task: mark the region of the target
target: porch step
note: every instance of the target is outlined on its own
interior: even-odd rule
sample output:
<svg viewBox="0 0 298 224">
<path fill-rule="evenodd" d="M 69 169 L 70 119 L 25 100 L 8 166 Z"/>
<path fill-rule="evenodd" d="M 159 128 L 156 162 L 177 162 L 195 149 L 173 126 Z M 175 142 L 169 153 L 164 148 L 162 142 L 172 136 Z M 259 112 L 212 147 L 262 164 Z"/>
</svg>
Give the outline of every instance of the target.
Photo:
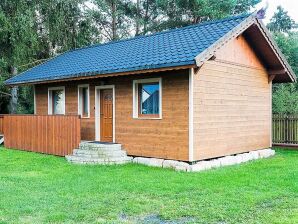
<svg viewBox="0 0 298 224">
<path fill-rule="evenodd" d="M 128 163 L 132 161 L 132 157 L 125 156 L 127 157 L 109 158 L 104 159 L 102 158 L 95 158 L 85 157 L 74 155 L 69 155 L 65 158 L 70 162 L 78 164 L 99 164 L 106 165 L 123 164 Z"/>
<path fill-rule="evenodd" d="M 95 158 L 99 157 L 103 158 L 118 157 L 122 157 L 127 156 L 126 151 L 122 150 L 101 150 L 97 151 L 93 150 L 88 150 L 76 149 L 73 151 L 73 155 L 87 157 Z"/>
<path fill-rule="evenodd" d="M 132 158 L 127 156 L 127 155 L 126 151 L 122 150 L 122 148 L 121 144 L 106 143 L 98 142 L 81 142 L 80 145 L 78 149 L 74 149 L 72 155 L 67 155 L 66 158 L 69 162 L 80 164 L 101 164 L 105 165 L 118 164 L 122 164 L 133 161 L 132 160 Z"/>
<path fill-rule="evenodd" d="M 4 141 L 4 136 L 2 135 L 0 135 L 0 146 Z"/>
</svg>

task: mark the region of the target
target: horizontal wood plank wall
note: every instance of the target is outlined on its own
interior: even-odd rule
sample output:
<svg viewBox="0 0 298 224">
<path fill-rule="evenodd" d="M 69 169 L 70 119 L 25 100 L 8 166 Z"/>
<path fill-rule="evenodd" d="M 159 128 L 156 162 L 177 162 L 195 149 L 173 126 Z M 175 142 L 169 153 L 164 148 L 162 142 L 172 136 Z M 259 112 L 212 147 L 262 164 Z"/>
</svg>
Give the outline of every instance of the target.
<svg viewBox="0 0 298 224">
<path fill-rule="evenodd" d="M 270 94 L 270 86 L 268 82 L 268 75 L 252 49 L 248 45 L 243 37 L 239 37 L 233 41 L 226 47 L 216 54 L 216 59 L 207 62 L 202 67 L 194 76 L 194 159 L 199 160 L 217 157 L 270 147 L 270 115 L 271 111 Z"/>
<path fill-rule="evenodd" d="M 64 156 L 72 153 L 73 149 L 77 148 L 80 142 L 80 120 L 79 116 L 53 116 L 31 115 L 4 115 L 4 132 L 5 140 L 4 145 L 8 148 L 12 148 L 54 155 Z"/>
<path fill-rule="evenodd" d="M 2 115 L 0 115 L 0 134 L 3 134 L 3 126 L 4 116 Z"/>
<path fill-rule="evenodd" d="M 121 143 L 129 155 L 152 157 L 181 160 L 188 161 L 188 101 L 188 69 L 186 70 L 163 72 L 151 74 L 145 74 L 85 80 L 80 81 L 64 82 L 46 85 L 36 85 L 36 102 L 37 114 L 47 114 L 47 95 L 48 87 L 59 86 L 65 86 L 66 92 L 66 115 L 78 114 L 77 86 L 81 84 L 90 84 L 90 118 L 81 119 L 82 130 L 81 133 L 83 140 L 95 140 L 95 86 L 106 85 L 115 85 L 116 123 L 115 128 L 116 136 L 116 142 Z M 162 77 L 162 114 L 163 118 L 160 120 L 149 120 L 133 119 L 133 79 L 155 78 L 153 77 Z"/>
</svg>

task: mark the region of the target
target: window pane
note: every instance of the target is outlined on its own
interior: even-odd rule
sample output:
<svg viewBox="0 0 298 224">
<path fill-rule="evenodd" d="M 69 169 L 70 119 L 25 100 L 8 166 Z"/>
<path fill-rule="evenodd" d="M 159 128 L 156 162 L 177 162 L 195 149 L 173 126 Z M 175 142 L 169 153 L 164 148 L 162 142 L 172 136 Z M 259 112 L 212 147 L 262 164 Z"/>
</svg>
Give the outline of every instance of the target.
<svg viewBox="0 0 298 224">
<path fill-rule="evenodd" d="M 64 105 L 63 98 L 63 90 L 53 90 L 52 93 L 53 106 L 52 104 L 53 112 L 53 114 L 63 114 L 64 112 L 64 107 L 63 103 Z"/>
<path fill-rule="evenodd" d="M 140 103 L 141 101 L 140 109 L 140 113 L 143 114 L 159 114 L 159 83 L 152 83 L 148 84 L 140 84 L 141 89 L 140 98 L 141 96 Z"/>
<path fill-rule="evenodd" d="M 83 100 L 82 105 L 83 103 L 82 108 L 83 116 L 88 116 L 88 88 L 82 88 L 82 102 Z"/>
</svg>

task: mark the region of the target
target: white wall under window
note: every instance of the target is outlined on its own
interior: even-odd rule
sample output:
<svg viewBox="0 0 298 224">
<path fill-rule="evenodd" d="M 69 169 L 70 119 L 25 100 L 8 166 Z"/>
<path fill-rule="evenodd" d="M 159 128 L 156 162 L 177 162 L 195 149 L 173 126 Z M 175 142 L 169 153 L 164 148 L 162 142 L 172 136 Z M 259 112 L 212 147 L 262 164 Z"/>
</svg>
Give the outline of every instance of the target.
<svg viewBox="0 0 298 224">
<path fill-rule="evenodd" d="M 54 87 L 48 88 L 48 114 L 51 115 L 64 115 L 65 113 L 65 87 L 63 86 L 61 87 Z"/>
<path fill-rule="evenodd" d="M 89 85 L 87 84 L 83 85 L 79 85 L 78 88 L 78 115 L 81 115 L 82 118 L 89 118 L 90 116 L 90 100 Z"/>
</svg>

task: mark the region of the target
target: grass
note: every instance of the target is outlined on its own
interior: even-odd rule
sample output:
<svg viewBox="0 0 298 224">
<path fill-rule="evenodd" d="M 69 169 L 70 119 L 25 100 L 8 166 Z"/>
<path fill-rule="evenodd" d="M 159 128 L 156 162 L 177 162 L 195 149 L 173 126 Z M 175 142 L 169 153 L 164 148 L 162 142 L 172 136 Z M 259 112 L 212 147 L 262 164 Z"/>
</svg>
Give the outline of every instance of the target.
<svg viewBox="0 0 298 224">
<path fill-rule="evenodd" d="M 298 223 L 298 151 L 278 150 L 276 157 L 251 162 L 241 165 L 234 166 L 198 173 L 186 173 L 132 164 L 121 166 L 81 166 L 67 163 L 64 158 L 0 148 L 0 223 L 157 223 L 161 224 L 200 223 Z"/>
</svg>

